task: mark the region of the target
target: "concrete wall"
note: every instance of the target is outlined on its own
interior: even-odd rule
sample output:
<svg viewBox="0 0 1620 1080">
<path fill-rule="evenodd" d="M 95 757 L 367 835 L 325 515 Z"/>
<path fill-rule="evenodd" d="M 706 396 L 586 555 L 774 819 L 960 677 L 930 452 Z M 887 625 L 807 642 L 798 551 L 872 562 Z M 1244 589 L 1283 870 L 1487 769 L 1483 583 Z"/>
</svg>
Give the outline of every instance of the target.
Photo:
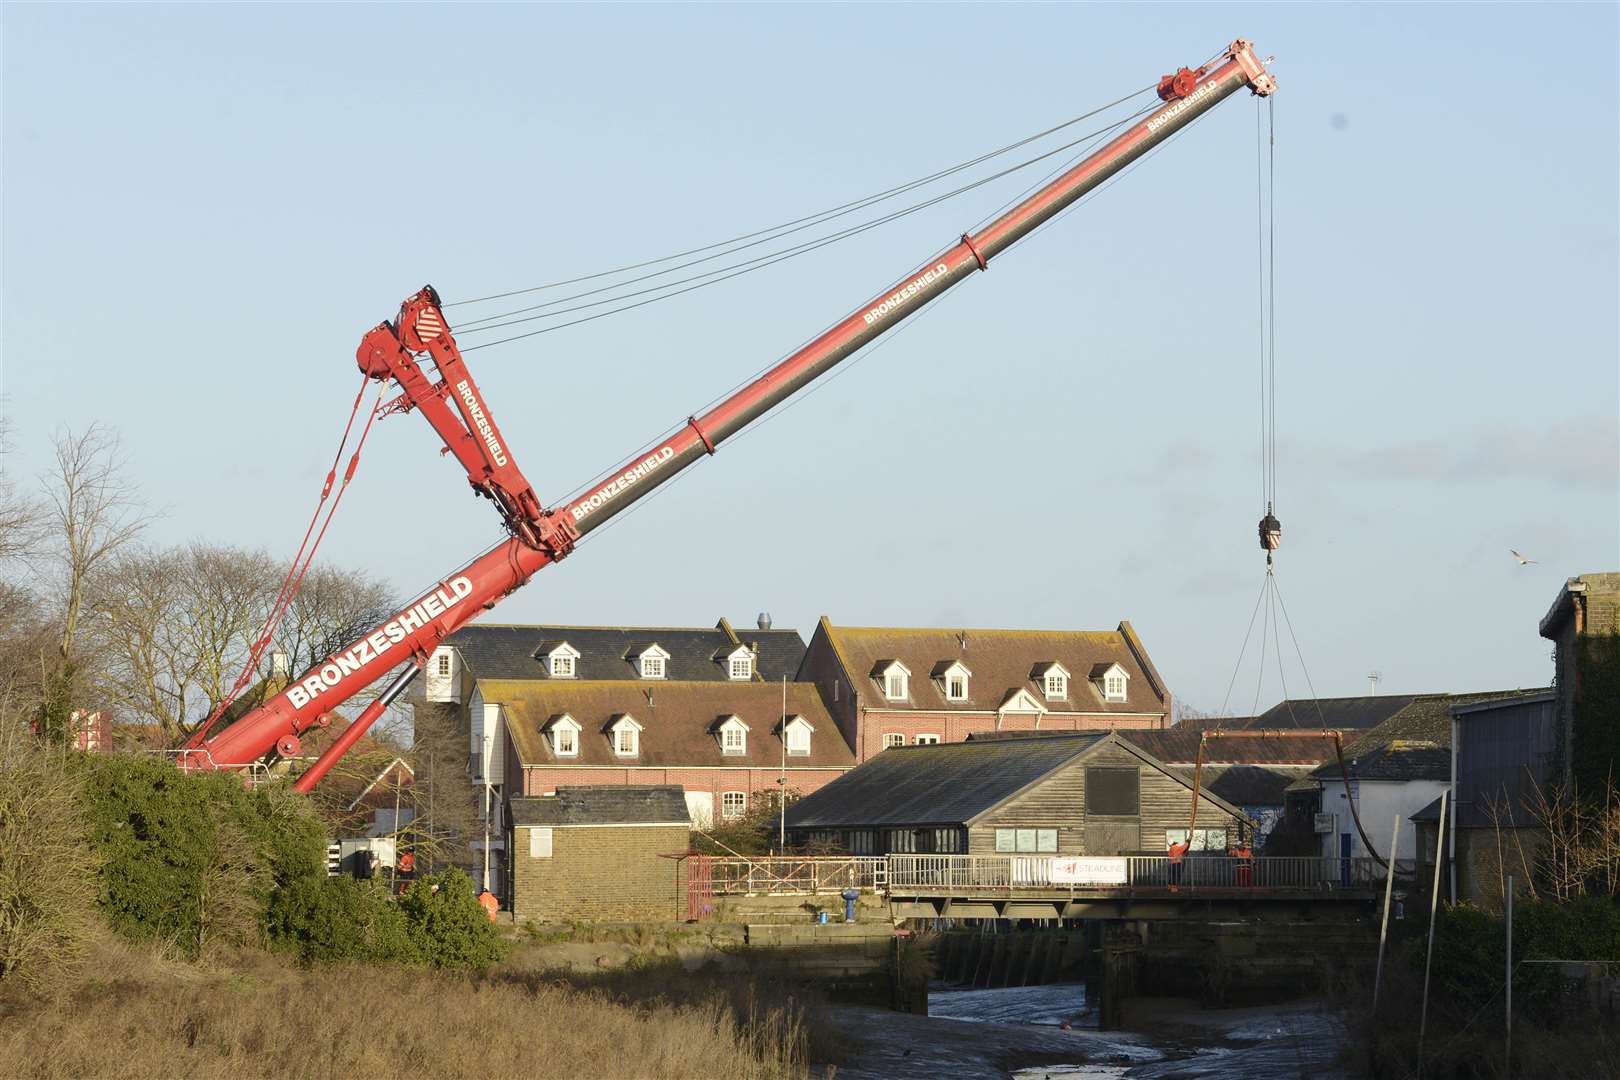
<svg viewBox="0 0 1620 1080">
<path fill-rule="evenodd" d="M 550 830 L 550 856 L 535 855 L 545 844 L 536 827 L 514 827 L 513 836 L 511 905 L 515 919 L 542 922 L 570 920 L 664 921 L 685 919 L 686 895 L 685 860 L 665 857 L 687 851 L 688 830 L 681 826 L 559 826 Z"/>
<path fill-rule="evenodd" d="M 1387 858 L 1393 820 L 1398 815 L 1401 821 L 1397 854 L 1398 859 L 1415 858 L 1417 850 L 1417 830 L 1410 817 L 1436 799 L 1448 785 L 1444 780 L 1383 781 L 1360 780 L 1351 782 L 1357 795 L 1356 806 L 1361 822 L 1380 857 Z M 1323 793 L 1323 812 L 1336 814 L 1335 831 L 1322 837 L 1322 855 L 1338 858 L 1341 854 L 1341 836 L 1348 834 L 1351 839 L 1351 857 L 1364 857 L 1368 854 L 1352 819 L 1342 783 L 1335 779 L 1325 785 Z"/>
</svg>

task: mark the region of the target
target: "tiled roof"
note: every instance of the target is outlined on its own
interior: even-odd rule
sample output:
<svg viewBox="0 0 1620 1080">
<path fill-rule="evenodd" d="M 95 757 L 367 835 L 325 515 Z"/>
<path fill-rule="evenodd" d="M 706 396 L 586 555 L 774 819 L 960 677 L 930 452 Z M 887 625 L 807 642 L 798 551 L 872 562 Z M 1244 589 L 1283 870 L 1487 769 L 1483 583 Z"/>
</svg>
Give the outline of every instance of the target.
<svg viewBox="0 0 1620 1080">
<path fill-rule="evenodd" d="M 680 767 L 684 766 L 780 768 L 783 748 L 778 731 L 782 712 L 782 684 L 710 682 L 686 683 L 518 679 L 482 681 L 484 700 L 501 705 L 518 760 L 523 766 L 563 765 Z M 853 767 L 854 757 L 813 683 L 787 683 L 787 715 L 801 715 L 813 728 L 808 756 L 787 756 L 787 767 Z M 550 721 L 566 713 L 581 727 L 578 756 L 557 757 L 542 732 Z M 628 714 L 642 727 L 638 757 L 617 757 L 606 732 L 615 719 Z M 714 729 L 718 719 L 736 714 L 749 727 L 744 754 L 722 754 Z"/>
<path fill-rule="evenodd" d="M 934 711 L 994 711 L 1014 689 L 1026 689 L 1051 712 L 1158 713 L 1166 709 L 1166 695 L 1150 661 L 1139 661 L 1128 623 L 1113 631 L 1039 631 L 1029 630 L 838 627 L 823 619 L 822 625 L 847 674 L 874 707 L 924 709 Z M 888 702 L 874 674 L 880 661 L 900 660 L 911 672 L 908 702 Z M 1047 700 L 1034 674 L 1039 664 L 1059 662 L 1072 674 L 1067 700 Z M 1085 676 L 1093 671 L 1104 671 L 1117 662 L 1127 674 L 1127 702 L 1105 703 L 1101 686 Z M 958 661 L 971 671 L 966 701 L 948 701 L 936 676 Z"/>
<path fill-rule="evenodd" d="M 558 788 L 554 796 L 530 796 L 513 798 L 510 802 L 512 824 L 516 826 L 554 826 L 608 824 L 690 824 L 682 787 L 678 786 L 564 786 Z"/>
<path fill-rule="evenodd" d="M 734 630 L 723 620 L 714 628 L 697 628 L 522 626 L 474 623 L 446 637 L 445 643 L 456 648 L 475 679 L 549 679 L 548 671 L 536 653 L 565 642 L 580 653 L 576 666 L 577 679 L 640 681 L 634 661 L 641 651 L 655 643 L 670 655 L 666 665 L 666 681 L 727 681 L 727 672 L 717 657 L 731 653 L 739 642 L 756 648 L 756 681 L 773 682 L 795 677 L 806 648 L 796 629 Z"/>
<path fill-rule="evenodd" d="M 1316 765 L 1332 757 L 1332 741 L 1318 736 L 1297 735 L 1287 730 L 1238 729 L 1254 733 L 1237 737 L 1212 736 L 1204 740 L 1204 759 L 1205 764 L 1260 765 Z M 1165 730 L 1130 730 L 1121 732 L 1122 736 L 1160 760 L 1170 764 L 1194 764 L 1198 759 L 1199 743 L 1206 731 L 1179 725 Z"/>
<path fill-rule="evenodd" d="M 1295 728 L 1351 730 L 1363 730 L 1373 728 L 1393 716 L 1422 695 L 1405 694 L 1309 699 L 1285 699 L 1257 716 L 1200 721 L 1204 727 L 1216 725 L 1228 728 L 1257 728 L 1280 729 Z"/>
<path fill-rule="evenodd" d="M 975 739 L 959 743 L 890 748 L 788 808 L 787 826 L 800 829 L 905 825 L 961 825 L 969 822 L 1042 777 L 1104 745 L 1119 745 L 1138 753 L 1151 768 L 1160 765 L 1113 733 L 1098 732 L 1019 738 Z M 1164 771 L 1183 783 L 1190 783 L 1179 770 Z M 1223 808 L 1241 813 L 1229 804 Z"/>
<path fill-rule="evenodd" d="M 1206 790 L 1236 805 L 1244 807 L 1282 807 L 1285 801 L 1284 793 L 1291 783 L 1307 773 L 1304 767 L 1265 767 L 1250 765 L 1205 767 L 1201 781 Z"/>
<path fill-rule="evenodd" d="M 1451 772 L 1451 707 L 1522 694 L 1518 689 L 1464 694 L 1440 694 L 1415 696 L 1401 709 L 1374 728 L 1346 741 L 1344 756 L 1349 774 L 1356 779 L 1395 781 L 1414 780 L 1448 780 Z M 1341 773 L 1337 761 L 1332 759 L 1313 771 L 1310 776 L 1317 779 L 1337 779 Z"/>
</svg>

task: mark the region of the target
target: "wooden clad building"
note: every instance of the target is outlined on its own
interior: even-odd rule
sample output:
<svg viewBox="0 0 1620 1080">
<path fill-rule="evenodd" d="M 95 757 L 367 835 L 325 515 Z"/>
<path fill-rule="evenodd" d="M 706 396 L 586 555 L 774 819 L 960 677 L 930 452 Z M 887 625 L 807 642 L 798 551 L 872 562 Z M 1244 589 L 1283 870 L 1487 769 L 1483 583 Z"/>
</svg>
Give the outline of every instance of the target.
<svg viewBox="0 0 1620 1080">
<path fill-rule="evenodd" d="M 789 807 L 786 827 L 797 842 L 833 845 L 857 855 L 908 854 L 1025 854 L 1092 855 L 1163 854 L 1171 842 L 1185 837 L 1192 797 L 1190 780 L 1111 731 L 1007 738 L 892 748 Z M 1253 826 L 1239 808 L 1206 791 L 1199 798 L 1197 849 L 1224 850 Z"/>
</svg>

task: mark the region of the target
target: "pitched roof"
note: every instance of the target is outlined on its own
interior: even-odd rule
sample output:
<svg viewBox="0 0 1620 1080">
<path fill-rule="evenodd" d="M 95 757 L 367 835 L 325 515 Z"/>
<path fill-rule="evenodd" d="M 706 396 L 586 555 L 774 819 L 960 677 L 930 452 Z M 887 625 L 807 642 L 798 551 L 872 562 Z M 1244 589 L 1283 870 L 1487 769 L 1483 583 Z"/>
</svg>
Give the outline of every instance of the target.
<svg viewBox="0 0 1620 1080">
<path fill-rule="evenodd" d="M 1119 745 L 1186 785 L 1190 781 L 1178 771 L 1169 769 L 1109 731 L 1018 738 L 976 739 L 966 742 L 890 748 L 789 807 L 786 824 L 796 829 L 901 825 L 965 825 L 1039 779 L 1104 745 Z M 1211 798 L 1235 815 L 1242 812 L 1207 791 Z"/>
<path fill-rule="evenodd" d="M 474 623 L 446 637 L 445 644 L 455 647 L 475 679 L 550 679 L 545 666 L 535 655 L 565 642 L 581 654 L 576 664 L 577 679 L 641 681 L 634 660 L 641 652 L 654 643 L 670 654 L 664 681 L 727 681 L 727 673 L 716 658 L 734 651 L 740 642 L 756 649 L 756 681 L 773 682 L 795 677 L 806 648 L 796 629 L 733 630 L 724 619 L 713 628 L 581 627 Z"/>
<path fill-rule="evenodd" d="M 909 707 L 934 711 L 995 711 L 1012 689 L 1028 689 L 1052 712 L 1116 713 L 1160 713 L 1166 709 L 1166 695 L 1143 650 L 1140 662 L 1127 623 L 1112 631 L 1054 631 L 979 629 L 838 627 L 823 618 L 820 627 L 858 691 L 882 701 L 882 689 L 872 674 L 882 661 L 898 659 L 913 673 L 930 672 L 932 677 L 910 679 Z M 1034 674 L 1039 664 L 1059 662 L 1070 672 L 1104 671 L 1117 662 L 1129 677 L 1127 702 L 1104 702 L 1101 687 L 1086 679 L 1070 679 L 1068 701 L 1046 700 Z M 936 677 L 959 661 L 972 672 L 966 701 L 949 701 Z M 907 708 L 908 702 L 885 703 L 884 708 Z"/>
<path fill-rule="evenodd" d="M 523 765 L 680 766 L 748 766 L 775 769 L 782 765 L 782 745 L 777 730 L 782 716 L 782 685 L 778 684 L 714 682 L 646 682 L 520 679 L 482 681 L 485 701 L 501 705 L 518 761 Z M 801 715 L 815 730 L 810 740 L 810 754 L 787 757 L 788 768 L 854 766 L 854 755 L 830 716 L 815 683 L 787 683 L 787 715 Z M 577 756 L 557 757 L 542 732 L 549 721 L 566 713 L 581 726 Z M 616 756 L 605 731 L 617 718 L 628 715 L 642 726 L 639 755 L 633 759 Z M 744 754 L 723 754 L 714 731 L 718 721 L 733 714 L 750 727 Z"/>
<path fill-rule="evenodd" d="M 670 824 L 689 825 L 689 817 L 681 786 L 599 786 L 559 787 L 554 796 L 534 796 L 516 797 L 510 800 L 511 823 L 516 826 L 554 826 L 620 824 Z"/>
<path fill-rule="evenodd" d="M 1253 733 L 1239 737 L 1210 737 L 1204 741 L 1204 764 L 1255 765 L 1317 765 L 1333 756 L 1332 743 L 1324 737 L 1295 734 L 1288 730 L 1236 729 Z M 1164 730 L 1127 730 L 1120 732 L 1124 738 L 1166 763 L 1178 765 L 1197 763 L 1200 740 L 1207 730 L 1178 725 Z"/>
<path fill-rule="evenodd" d="M 1449 779 L 1451 768 L 1451 707 L 1519 695 L 1521 691 L 1508 690 L 1463 694 L 1415 695 L 1404 707 L 1374 728 L 1347 742 L 1344 748 L 1346 767 L 1352 778 L 1389 781 Z M 1335 760 L 1326 762 L 1310 774 L 1315 779 L 1337 779 L 1341 773 Z"/>
<path fill-rule="evenodd" d="M 1241 807 L 1282 807 L 1285 802 L 1285 790 L 1308 771 L 1305 767 L 1265 767 L 1250 765 L 1205 767 L 1202 783 L 1205 790 Z"/>
<path fill-rule="evenodd" d="M 1294 728 L 1353 730 L 1370 729 L 1390 718 L 1423 695 L 1405 694 L 1309 699 L 1285 699 L 1257 716 L 1198 721 L 1204 727 L 1289 729 Z"/>
</svg>

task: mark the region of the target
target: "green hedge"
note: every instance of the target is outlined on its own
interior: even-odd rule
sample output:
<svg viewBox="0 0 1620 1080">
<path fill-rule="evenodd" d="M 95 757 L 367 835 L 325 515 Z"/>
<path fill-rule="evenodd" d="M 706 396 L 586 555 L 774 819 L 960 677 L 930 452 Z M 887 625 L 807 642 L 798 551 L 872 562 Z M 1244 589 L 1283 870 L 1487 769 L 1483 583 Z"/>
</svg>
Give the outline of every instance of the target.
<svg viewBox="0 0 1620 1080">
<path fill-rule="evenodd" d="M 114 929 L 131 938 L 162 941 L 194 957 L 212 943 L 277 946 L 312 961 L 363 960 L 480 969 L 499 957 L 501 944 L 467 877 L 458 870 L 416 882 L 396 901 L 380 885 L 326 876 L 326 833 L 307 800 L 282 783 L 248 789 L 236 774 L 185 774 L 166 759 L 133 755 L 72 755 L 73 768 L 83 770 L 83 797 L 92 843 L 100 859 L 100 906 Z"/>
</svg>

